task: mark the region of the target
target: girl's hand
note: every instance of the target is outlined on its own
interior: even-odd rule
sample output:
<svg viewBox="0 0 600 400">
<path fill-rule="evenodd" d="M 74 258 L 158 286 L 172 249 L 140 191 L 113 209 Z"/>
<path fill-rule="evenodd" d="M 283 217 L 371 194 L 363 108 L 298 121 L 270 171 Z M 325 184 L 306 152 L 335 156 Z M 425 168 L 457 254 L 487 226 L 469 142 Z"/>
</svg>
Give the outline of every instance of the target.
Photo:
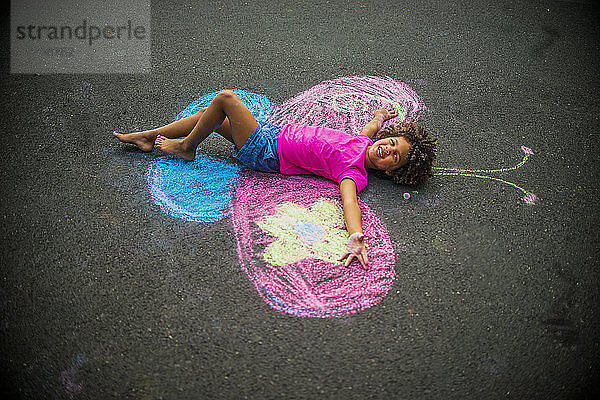
<svg viewBox="0 0 600 400">
<path fill-rule="evenodd" d="M 381 129 L 383 123 L 388 120 L 394 118 L 398 116 L 398 111 L 394 108 L 382 108 L 374 111 L 374 118 L 365 126 L 360 134 L 365 135 L 371 138 Z"/>
<path fill-rule="evenodd" d="M 375 113 L 375 117 L 378 118 L 382 118 L 382 122 L 398 116 L 398 111 L 394 108 L 381 108 L 383 109 L 376 110 Z"/>
<path fill-rule="evenodd" d="M 349 236 L 347 247 L 347 251 L 338 261 L 342 261 L 347 258 L 345 265 L 347 268 L 351 262 L 352 262 L 354 258 L 357 258 L 364 268 L 368 270 L 368 260 L 364 242 L 364 234 L 360 232 L 356 232 Z"/>
</svg>

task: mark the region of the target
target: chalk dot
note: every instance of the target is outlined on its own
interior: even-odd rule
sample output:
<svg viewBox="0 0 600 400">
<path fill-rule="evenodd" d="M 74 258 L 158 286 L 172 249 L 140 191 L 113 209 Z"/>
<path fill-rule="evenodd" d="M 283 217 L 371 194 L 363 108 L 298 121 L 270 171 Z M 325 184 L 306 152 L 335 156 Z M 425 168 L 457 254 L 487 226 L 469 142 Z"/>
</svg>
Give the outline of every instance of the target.
<svg viewBox="0 0 600 400">
<path fill-rule="evenodd" d="M 404 193 L 404 194 L 403 196 L 405 200 L 411 199 L 410 198 L 410 194 L 408 193 Z"/>
</svg>

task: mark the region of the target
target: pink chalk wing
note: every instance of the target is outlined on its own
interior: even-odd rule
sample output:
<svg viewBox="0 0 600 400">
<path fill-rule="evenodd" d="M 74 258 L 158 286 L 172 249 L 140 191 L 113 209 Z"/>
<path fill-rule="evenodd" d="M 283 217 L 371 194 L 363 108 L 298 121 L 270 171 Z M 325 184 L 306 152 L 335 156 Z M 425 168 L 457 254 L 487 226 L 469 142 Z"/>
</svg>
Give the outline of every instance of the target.
<svg viewBox="0 0 600 400">
<path fill-rule="evenodd" d="M 347 315 L 372 306 L 380 302 L 391 288 L 395 275 L 395 261 L 394 252 L 385 227 L 370 208 L 359 200 L 363 216 L 363 227 L 368 246 L 369 270 L 363 269 L 357 260 L 345 268 L 342 262 L 327 260 L 315 255 L 311 248 L 317 246 L 317 240 L 328 240 L 327 236 L 317 236 L 314 232 L 326 232 L 326 228 L 312 230 L 313 234 L 309 235 L 311 246 L 302 245 L 306 257 L 282 265 L 268 256 L 269 246 L 274 247 L 273 242 L 282 239 L 264 232 L 264 221 L 269 218 L 277 218 L 283 206 L 292 204 L 300 210 L 309 210 L 328 201 L 332 204 L 342 204 L 336 183 L 318 177 L 298 176 L 287 176 L 249 172 L 243 172 L 237 184 L 232 218 L 240 264 L 251 280 L 259 294 L 269 306 L 293 315 L 312 317 L 331 317 Z M 304 235 L 307 223 L 291 214 L 285 216 L 290 237 Z M 281 254 L 277 260 L 289 258 L 289 254 Z M 290 247 L 290 252 L 296 253 L 299 249 Z M 340 256 L 345 250 L 345 246 L 340 246 Z M 346 239 L 348 233 L 341 227 Z"/>
</svg>

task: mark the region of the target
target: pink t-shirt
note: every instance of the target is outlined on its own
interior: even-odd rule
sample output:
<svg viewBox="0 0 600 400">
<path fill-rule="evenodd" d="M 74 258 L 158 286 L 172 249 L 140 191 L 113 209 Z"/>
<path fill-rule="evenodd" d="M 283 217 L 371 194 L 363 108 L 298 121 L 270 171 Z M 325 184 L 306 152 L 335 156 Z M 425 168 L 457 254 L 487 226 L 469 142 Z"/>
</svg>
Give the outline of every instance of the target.
<svg viewBox="0 0 600 400">
<path fill-rule="evenodd" d="M 367 178 L 368 174 L 365 168 L 365 155 L 367 147 L 373 143 L 369 137 L 364 135 L 351 135 L 342 131 L 323 127 L 287 124 L 283 126 L 278 138 L 278 153 L 280 164 L 280 172 L 287 175 L 304 174 L 316 174 L 340 183 L 345 178 L 353 179 L 357 187 L 357 192 L 361 191 L 367 184 Z"/>
</svg>

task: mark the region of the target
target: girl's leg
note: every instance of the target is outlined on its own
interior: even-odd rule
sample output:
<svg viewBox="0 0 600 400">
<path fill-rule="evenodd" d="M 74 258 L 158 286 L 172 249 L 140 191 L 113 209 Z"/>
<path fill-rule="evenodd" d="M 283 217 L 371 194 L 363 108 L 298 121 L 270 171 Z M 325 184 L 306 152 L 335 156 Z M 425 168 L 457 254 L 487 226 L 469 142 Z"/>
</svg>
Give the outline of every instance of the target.
<svg viewBox="0 0 600 400">
<path fill-rule="evenodd" d="M 201 116 L 207 109 L 207 106 L 197 112 L 187 117 L 178 120 L 161 127 L 149 130 L 138 132 L 123 134 L 124 133 L 113 132 L 113 135 L 123 142 L 137 145 L 143 151 L 152 151 L 157 136 L 160 135 L 169 138 L 177 138 L 187 136 L 192 130 L 197 123 Z M 225 137 L 231 136 L 230 132 L 229 121 L 225 120 L 223 124 L 216 131 Z"/>
<path fill-rule="evenodd" d="M 258 126 L 254 117 L 245 105 L 233 91 L 226 90 L 218 93 L 212 101 L 207 109 L 203 112 L 195 125 L 189 134 L 184 139 L 175 139 L 166 137 L 160 134 L 157 136 L 156 143 L 161 150 L 181 157 L 188 160 L 194 159 L 196 154 L 196 149 L 199 144 L 215 130 L 224 137 L 236 145 L 239 150 Z"/>
</svg>

